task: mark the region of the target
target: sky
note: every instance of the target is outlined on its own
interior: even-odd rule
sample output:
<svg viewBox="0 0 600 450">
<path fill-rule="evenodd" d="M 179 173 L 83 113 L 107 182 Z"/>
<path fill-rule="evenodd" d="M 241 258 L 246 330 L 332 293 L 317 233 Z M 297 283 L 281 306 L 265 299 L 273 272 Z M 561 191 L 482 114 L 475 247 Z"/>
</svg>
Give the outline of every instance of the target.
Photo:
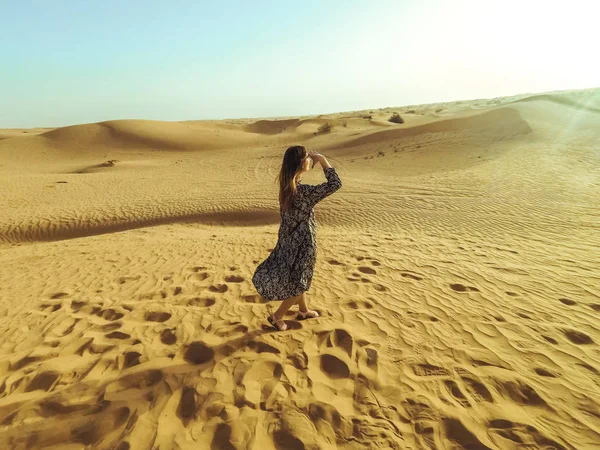
<svg viewBox="0 0 600 450">
<path fill-rule="evenodd" d="M 0 127 L 53 127 L 118 119 L 191 120 L 295 116 L 461 100 L 600 86 L 597 26 L 600 3 L 593 0 L 546 1 L 532 0 L 374 0 L 274 0 L 270 1 L 114 0 L 93 1 L 75 0 L 0 0 Z"/>
</svg>

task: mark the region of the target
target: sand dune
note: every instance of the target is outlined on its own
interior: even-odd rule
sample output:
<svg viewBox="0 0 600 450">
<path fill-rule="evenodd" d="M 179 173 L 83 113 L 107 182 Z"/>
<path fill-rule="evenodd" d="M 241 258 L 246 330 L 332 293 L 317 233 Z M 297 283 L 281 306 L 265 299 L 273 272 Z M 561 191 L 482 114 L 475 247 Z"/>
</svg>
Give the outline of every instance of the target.
<svg viewBox="0 0 600 450">
<path fill-rule="evenodd" d="M 212 122 L 113 121 L 46 130 L 0 130 L 0 403 L 0 449 L 361 449 L 365 448 L 432 449 L 596 448 L 600 442 L 600 295 L 599 170 L 600 114 L 597 110 L 598 90 L 437 105 L 422 105 L 310 117 Z M 341 176 L 344 188 L 317 206 L 319 253 L 309 300 L 323 317 L 303 322 L 287 316 L 289 331 L 278 333 L 265 326 L 265 316 L 277 305 L 257 296 L 250 281 L 254 270 L 276 245 L 279 220 L 275 179 L 285 147 L 296 142 L 326 154 Z M 334 123 L 332 133 L 314 135 L 320 123 Z M 307 183 L 324 181 L 317 169 L 304 175 Z M 406 123 L 390 124 L 386 119 L 397 109 Z"/>
<path fill-rule="evenodd" d="M 290 119 L 274 120 L 260 120 L 249 124 L 245 127 L 245 131 L 268 135 L 280 134 L 285 132 L 290 133 L 297 133 L 304 134 L 305 139 L 312 136 L 319 131 L 319 127 L 327 123 L 334 126 L 341 127 L 347 124 L 347 120 L 343 120 L 335 117 L 327 118 Z M 369 125 L 374 125 L 372 120 Z"/>
<path fill-rule="evenodd" d="M 480 139 L 490 136 L 494 139 L 500 140 L 532 132 L 526 121 L 522 119 L 517 109 L 501 108 L 487 112 L 479 112 L 470 116 L 453 119 L 441 120 L 418 126 L 408 127 L 396 127 L 391 130 L 378 131 L 370 135 L 359 137 L 337 145 L 336 148 L 345 148 L 397 139 L 402 139 L 419 135 L 438 133 L 442 134 L 451 133 L 465 133 L 470 132 L 474 138 Z"/>
<path fill-rule="evenodd" d="M 600 112 L 600 100 L 594 92 L 582 92 L 577 95 L 569 94 L 557 94 L 559 93 L 549 94 L 534 95 L 514 101 L 517 102 L 534 102 L 545 101 L 554 102 L 559 104 L 573 107 L 597 113 Z"/>
<path fill-rule="evenodd" d="M 42 134 L 43 137 L 61 147 L 66 146 L 71 150 L 76 149 L 85 149 L 93 151 L 109 148 L 133 148 L 163 150 L 208 150 L 230 147 L 235 144 L 247 143 L 250 139 L 244 139 L 244 135 L 209 124 L 195 123 L 162 122 L 142 120 L 120 120 L 58 128 Z"/>
<path fill-rule="evenodd" d="M 290 127 L 296 127 L 300 123 L 300 119 L 289 119 L 287 120 L 260 120 L 255 122 L 248 125 L 246 129 L 250 132 L 264 134 L 278 134 L 286 130 Z"/>
</svg>

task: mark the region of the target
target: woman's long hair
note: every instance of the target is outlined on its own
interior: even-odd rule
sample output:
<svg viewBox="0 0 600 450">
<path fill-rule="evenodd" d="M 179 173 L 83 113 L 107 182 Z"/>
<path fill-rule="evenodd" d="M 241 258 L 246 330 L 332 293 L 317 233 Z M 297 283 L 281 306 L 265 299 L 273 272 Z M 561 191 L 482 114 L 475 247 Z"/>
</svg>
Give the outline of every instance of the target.
<svg viewBox="0 0 600 450">
<path fill-rule="evenodd" d="M 293 197 L 297 190 L 296 177 L 302 168 L 302 161 L 307 153 L 304 146 L 297 145 L 288 148 L 284 154 L 282 166 L 277 178 L 279 185 L 279 200 L 281 212 L 288 210 L 291 205 Z"/>
</svg>

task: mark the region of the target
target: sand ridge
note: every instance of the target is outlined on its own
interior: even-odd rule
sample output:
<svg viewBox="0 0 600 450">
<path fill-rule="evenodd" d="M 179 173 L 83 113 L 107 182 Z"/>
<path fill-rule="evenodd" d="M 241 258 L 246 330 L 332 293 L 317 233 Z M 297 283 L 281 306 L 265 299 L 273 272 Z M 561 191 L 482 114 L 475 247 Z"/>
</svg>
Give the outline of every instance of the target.
<svg viewBox="0 0 600 450">
<path fill-rule="evenodd" d="M 598 320 L 600 312 L 600 264 L 598 143 L 600 114 L 592 108 L 595 90 L 519 100 L 513 98 L 352 112 L 319 117 L 194 122 L 119 121 L 62 128 L 0 139 L 0 265 L 0 448 L 233 449 L 489 448 L 592 448 L 600 442 L 600 369 Z M 326 154 L 338 170 L 345 186 L 317 207 L 319 250 L 310 301 L 323 317 L 302 322 L 286 316 L 290 331 L 278 333 L 265 326 L 265 315 L 278 305 L 258 297 L 251 284 L 252 272 L 276 244 L 278 224 L 275 179 L 284 149 L 293 141 Z M 336 123 L 331 134 L 313 134 L 322 121 Z M 395 109 L 407 120 L 402 125 L 385 122 Z M 322 173 L 310 171 L 304 181 L 322 183 Z"/>
</svg>

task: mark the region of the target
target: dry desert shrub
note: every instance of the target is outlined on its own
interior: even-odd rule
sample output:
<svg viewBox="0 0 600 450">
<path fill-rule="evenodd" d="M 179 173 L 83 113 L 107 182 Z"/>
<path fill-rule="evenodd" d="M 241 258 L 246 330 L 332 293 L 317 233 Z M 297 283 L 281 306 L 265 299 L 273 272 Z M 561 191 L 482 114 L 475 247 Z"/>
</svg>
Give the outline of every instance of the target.
<svg viewBox="0 0 600 450">
<path fill-rule="evenodd" d="M 396 112 L 392 114 L 392 115 L 388 120 L 389 122 L 401 124 L 404 123 L 404 119 Z"/>
<path fill-rule="evenodd" d="M 317 133 L 318 131 L 318 134 L 323 134 L 331 132 L 333 129 L 335 127 L 328 122 L 327 122 L 319 126 Z"/>
</svg>

